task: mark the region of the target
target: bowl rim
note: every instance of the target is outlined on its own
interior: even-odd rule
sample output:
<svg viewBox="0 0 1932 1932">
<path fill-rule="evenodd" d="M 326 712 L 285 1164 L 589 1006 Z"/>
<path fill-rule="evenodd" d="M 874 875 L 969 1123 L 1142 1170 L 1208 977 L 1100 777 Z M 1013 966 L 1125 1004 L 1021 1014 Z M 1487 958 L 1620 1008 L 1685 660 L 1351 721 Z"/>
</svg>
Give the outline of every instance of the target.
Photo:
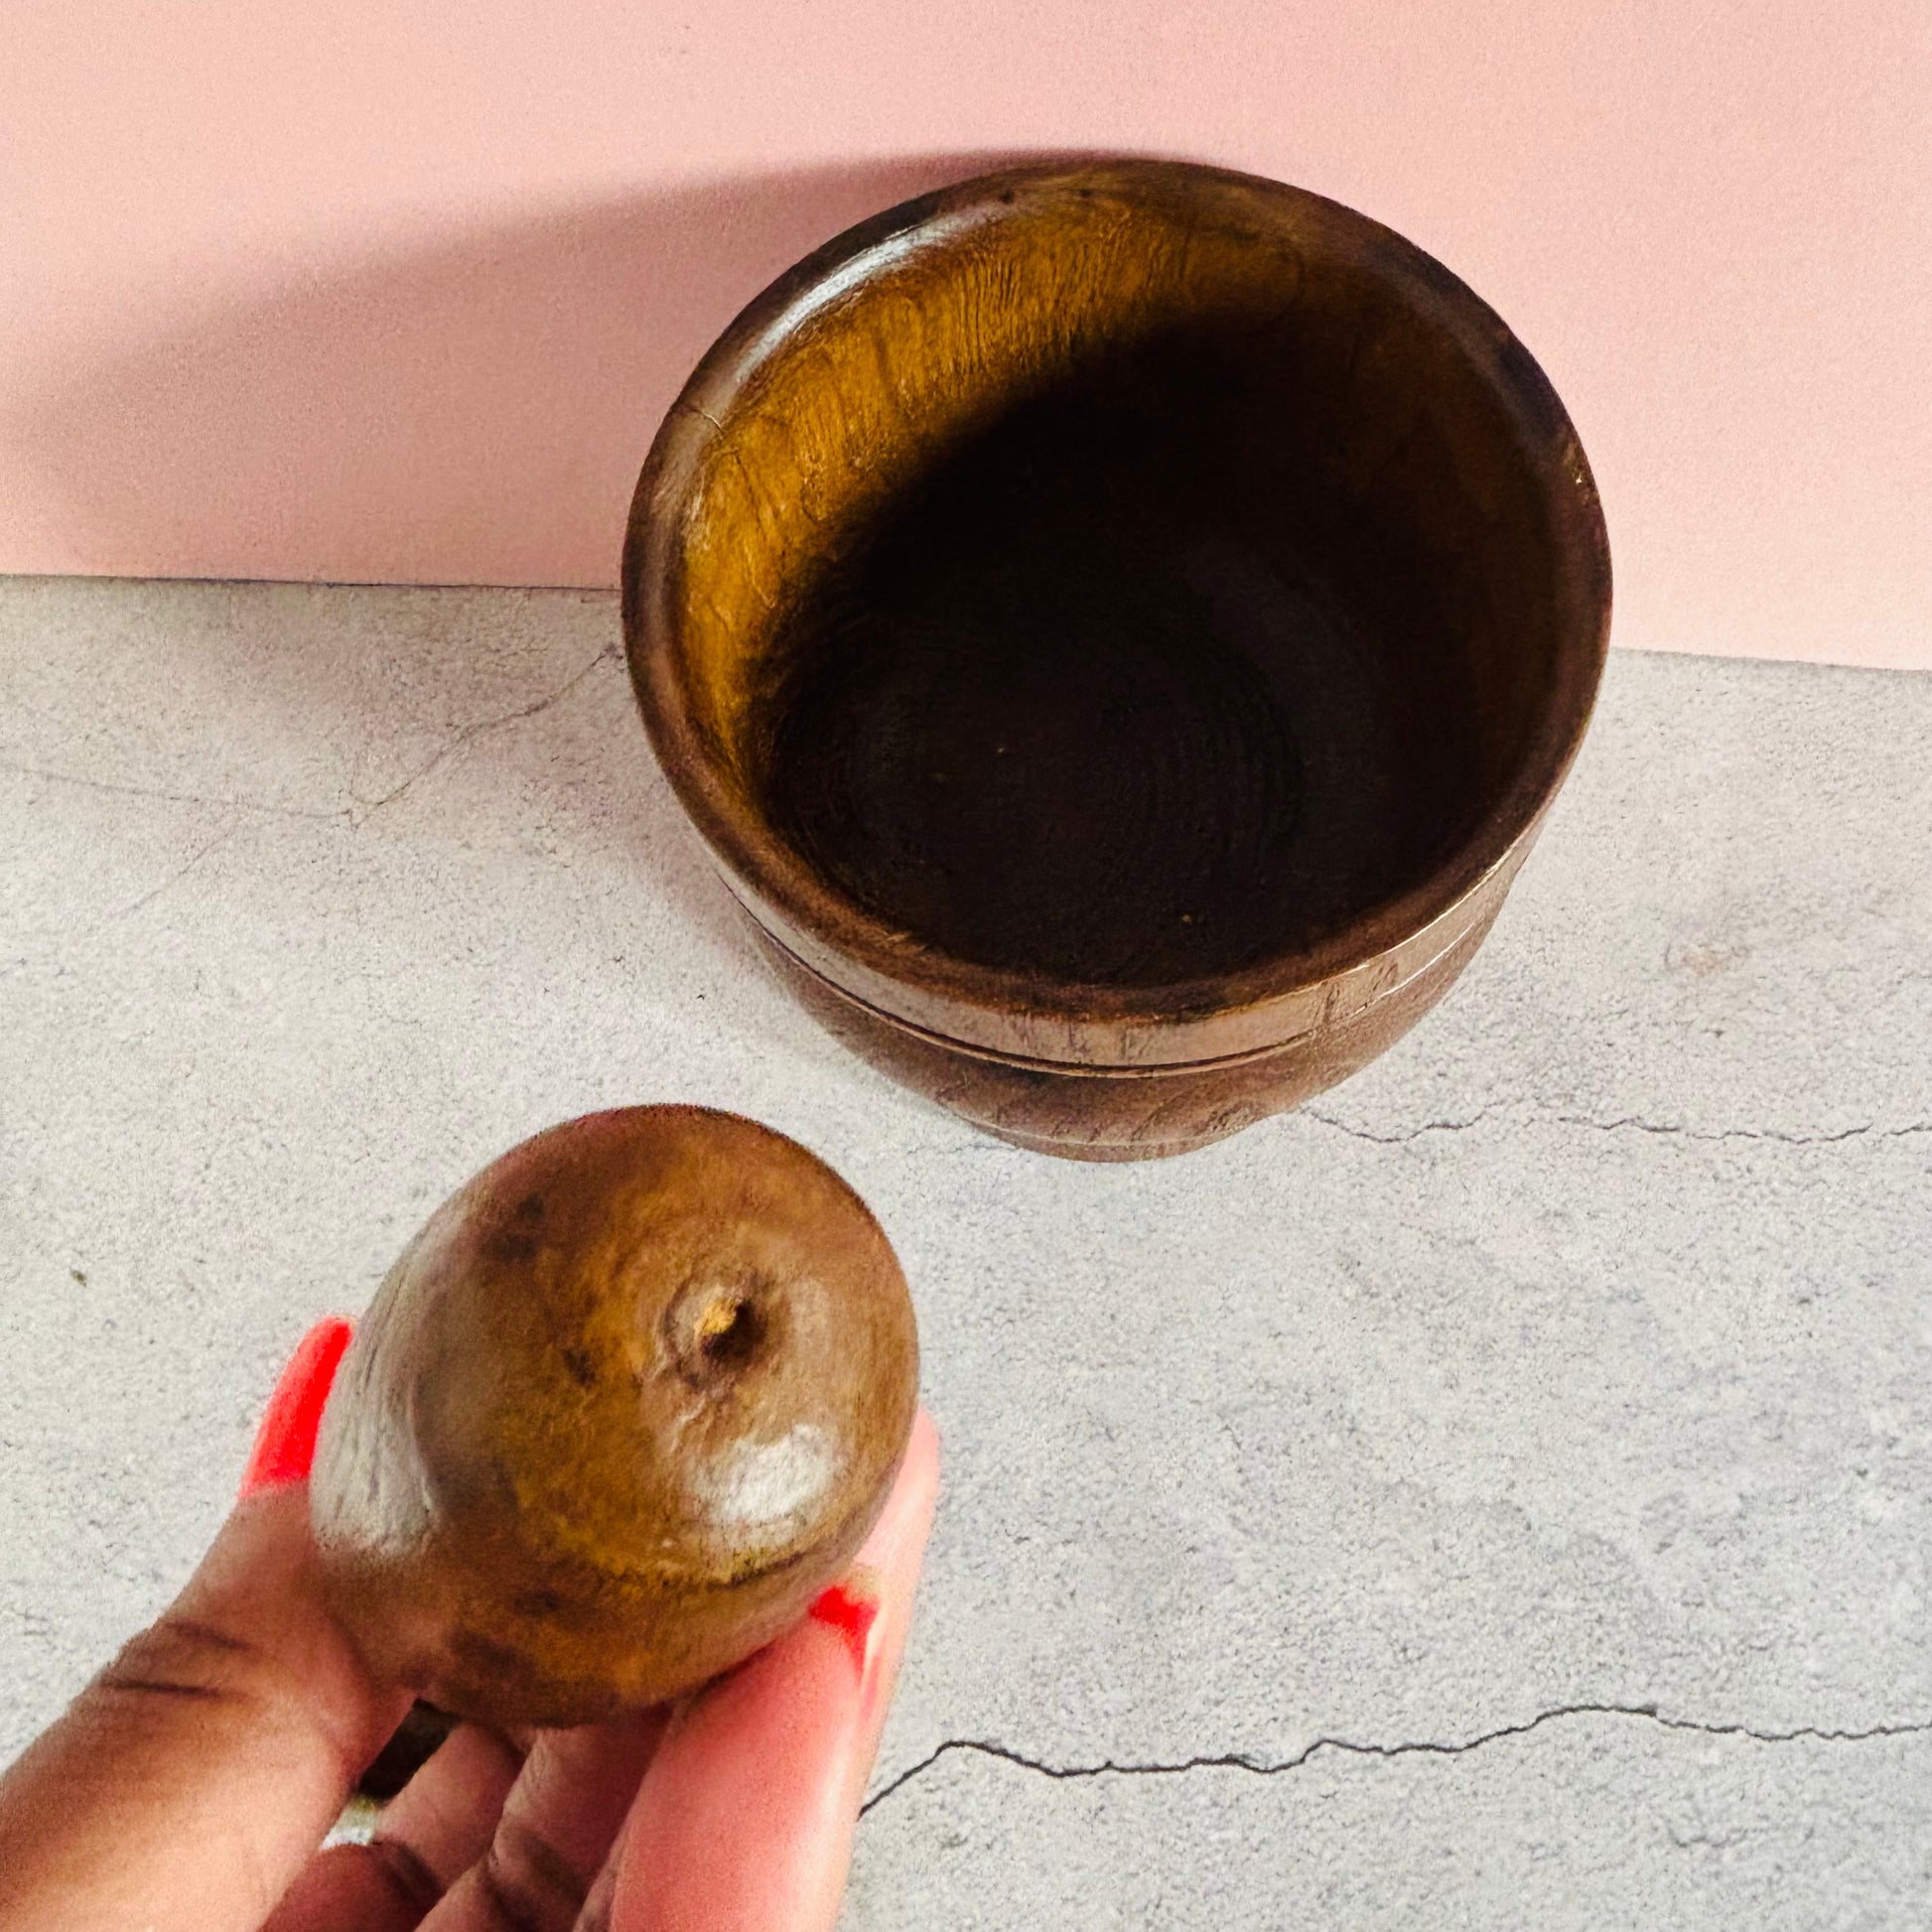
<svg viewBox="0 0 1932 1932">
<path fill-rule="evenodd" d="M 1583 744 L 1606 659 L 1612 594 L 1607 533 L 1595 482 L 1570 417 L 1540 365 L 1496 314 L 1445 266 L 1399 233 L 1343 205 L 1286 183 L 1191 161 L 1106 154 L 1007 166 L 897 204 L 848 228 L 793 265 L 745 306 L 702 357 L 659 426 L 632 497 L 621 561 L 621 619 L 627 667 L 647 737 L 672 788 L 742 901 L 774 940 L 822 978 L 887 1017 L 1025 1064 L 1104 1066 L 1199 1064 L 1277 1044 L 1386 996 L 1427 968 L 1506 888 Z M 1133 202 L 1170 199 L 1192 188 L 1231 191 L 1293 206 L 1340 234 L 1459 340 L 1516 420 L 1524 448 L 1547 455 L 1541 469 L 1555 554 L 1557 651 L 1553 677 L 1511 778 L 1451 850 L 1408 892 L 1379 902 L 1316 945 L 1285 949 L 1237 971 L 1134 987 L 1074 981 L 959 959 L 879 917 L 810 868 L 728 780 L 692 715 L 674 612 L 678 541 L 700 460 L 739 395 L 810 316 L 918 249 L 942 249 L 980 227 L 1073 193 Z"/>
</svg>

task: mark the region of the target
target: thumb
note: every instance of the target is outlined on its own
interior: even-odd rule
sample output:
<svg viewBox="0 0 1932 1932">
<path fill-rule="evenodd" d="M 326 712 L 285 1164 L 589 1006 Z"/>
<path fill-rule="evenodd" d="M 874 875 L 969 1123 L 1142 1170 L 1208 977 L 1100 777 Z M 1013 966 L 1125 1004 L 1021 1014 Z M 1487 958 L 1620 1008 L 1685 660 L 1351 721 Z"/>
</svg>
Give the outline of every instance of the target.
<svg viewBox="0 0 1932 1932">
<path fill-rule="evenodd" d="M 311 1331 L 272 1398 L 244 1495 L 176 1603 L 131 1643 L 0 1781 L 0 1927 L 59 1924 L 67 1932 L 137 1926 L 152 1932 L 245 1932 L 260 1924 L 331 1826 L 355 1780 L 407 1712 L 407 1695 L 375 1686 L 321 1602 L 309 1530 L 306 1479 L 319 1415 L 347 1333 L 344 1322 Z"/>
<path fill-rule="evenodd" d="M 827 1932 L 837 1919 L 861 1804 L 909 1631 L 922 1556 L 932 1524 L 939 1482 L 939 1445 L 931 1418 L 921 1411 L 887 1505 L 844 1587 L 827 1591 L 804 1622 L 700 1693 L 674 1718 L 643 1780 L 609 1878 L 608 1922 L 615 1932 Z M 593 1907 L 580 1924 L 605 1924 Z"/>
</svg>

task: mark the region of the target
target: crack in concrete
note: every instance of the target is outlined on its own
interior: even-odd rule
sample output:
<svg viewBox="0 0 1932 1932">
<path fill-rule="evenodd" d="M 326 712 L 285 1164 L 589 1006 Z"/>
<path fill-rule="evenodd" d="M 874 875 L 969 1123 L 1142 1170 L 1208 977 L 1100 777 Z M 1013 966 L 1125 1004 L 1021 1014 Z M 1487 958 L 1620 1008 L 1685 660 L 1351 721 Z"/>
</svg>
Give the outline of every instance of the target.
<svg viewBox="0 0 1932 1932">
<path fill-rule="evenodd" d="M 463 748 L 481 736 L 532 719 L 566 699 L 604 662 L 616 655 L 616 646 L 608 644 L 561 685 L 543 697 L 509 712 L 463 727 L 423 764 L 374 801 L 356 798 L 353 822 L 359 826 L 394 802 Z"/>
<path fill-rule="evenodd" d="M 184 803 L 238 814 L 344 824 L 353 831 L 476 737 L 535 717 L 563 700 L 589 677 L 603 661 L 616 655 L 615 646 L 607 645 L 557 688 L 517 710 L 464 727 L 425 763 L 374 802 L 356 800 L 348 806 L 327 810 L 277 805 L 253 800 L 198 794 L 97 778 L 0 759 L 0 772 L 33 777 L 106 794 Z M 85 941 L 108 926 L 140 912 L 193 872 L 216 850 L 236 837 L 243 828 L 232 823 L 195 852 L 180 868 L 128 904 L 104 915 L 69 940 Z M 51 955 L 28 954 L 0 963 L 0 980 L 29 969 Z"/>
<path fill-rule="evenodd" d="M 231 825 L 207 842 L 176 870 L 131 902 L 108 913 L 68 937 L 69 946 L 86 943 L 112 925 L 141 911 L 192 874 L 214 852 L 237 836 L 241 828 Z M 0 980 L 25 971 L 57 955 L 44 953 L 23 955 L 0 966 Z"/>
<path fill-rule="evenodd" d="M 202 794 L 108 780 L 23 762 L 0 760 L 0 772 L 37 778 L 106 794 L 158 800 L 309 822 L 360 824 L 390 804 L 473 740 L 487 733 L 534 718 L 566 698 L 593 673 L 599 664 L 617 655 L 616 646 L 607 644 L 559 687 L 518 709 L 462 727 L 430 759 L 380 797 L 370 800 L 352 796 L 349 805 L 328 809 L 281 805 L 258 800 Z"/>
<path fill-rule="evenodd" d="M 1403 1145 L 1429 1134 L 1457 1132 L 1473 1127 L 1501 1110 L 1498 1105 L 1487 1105 L 1466 1119 L 1429 1121 L 1408 1129 L 1385 1135 L 1355 1126 L 1334 1116 L 1309 1109 L 1301 1110 L 1307 1118 L 1356 1139 L 1383 1146 Z"/>
<path fill-rule="evenodd" d="M 238 835 L 240 827 L 230 826 L 201 847 L 189 860 L 164 880 L 128 904 L 102 918 L 84 937 L 141 911 L 188 877 L 210 855 Z"/>
<path fill-rule="evenodd" d="M 1517 1117 L 1525 1126 L 1558 1125 L 1604 1133 L 1631 1131 L 1661 1138 L 1676 1138 L 1707 1143 L 1752 1141 L 1802 1147 L 1838 1145 L 1860 1139 L 1893 1139 L 1932 1134 L 1932 1120 L 1889 1127 L 1873 1122 L 1829 1132 L 1810 1134 L 1751 1128 L 1701 1129 L 1682 1123 L 1652 1122 L 1635 1115 L 1606 1120 L 1581 1115 L 1522 1112 Z M 1430 1134 L 1460 1132 L 1507 1110 L 1499 1103 L 1484 1107 L 1465 1119 L 1429 1121 L 1395 1133 L 1379 1134 L 1327 1114 L 1305 1108 L 1300 1111 L 1306 1118 L 1356 1139 L 1383 1146 L 1403 1145 Z"/>
<path fill-rule="evenodd" d="M 1912 1123 L 1893 1128 L 1867 1123 L 1827 1133 L 1797 1134 L 1775 1129 L 1734 1128 L 1706 1131 L 1683 1124 L 1649 1122 L 1631 1115 L 1607 1121 L 1566 1115 L 1549 1117 L 1559 1123 L 1601 1132 L 1635 1131 L 1658 1137 L 1672 1137 L 1703 1142 L 1761 1141 L 1794 1146 L 1829 1146 L 1863 1138 L 1889 1139 L 1932 1133 L 1932 1122 Z"/>
<path fill-rule="evenodd" d="M 971 1753 L 1007 1763 L 1051 1780 L 1071 1781 L 1113 1776 L 1179 1776 L 1202 1770 L 1230 1770 L 1258 1776 L 1275 1776 L 1300 1770 L 1320 1753 L 1386 1760 L 1409 1756 L 1459 1757 L 1504 1740 L 1526 1736 L 1558 1723 L 1587 1717 L 1646 1723 L 1664 1729 L 1772 1745 L 1804 1741 L 1846 1745 L 1883 1738 L 1932 1734 L 1932 1719 L 1845 1730 L 1809 1725 L 1770 1731 L 1739 1724 L 1714 1724 L 1663 1715 L 1656 1706 L 1581 1703 L 1554 1707 L 1528 1719 L 1457 1741 L 1417 1740 L 1383 1744 L 1322 1735 L 1289 1758 L 1271 1761 L 1243 1753 L 1200 1755 L 1174 1761 L 1123 1762 L 1110 1759 L 1091 1764 L 1055 1765 L 986 1739 L 948 1738 L 869 1797 L 862 1808 L 862 1817 L 950 1754 Z"/>
<path fill-rule="evenodd" d="M 43 779 L 92 791 L 315 822 L 336 822 L 349 817 L 349 808 L 319 809 L 279 805 L 255 800 L 222 797 L 115 782 L 40 766 L 0 760 L 0 771 Z"/>
</svg>

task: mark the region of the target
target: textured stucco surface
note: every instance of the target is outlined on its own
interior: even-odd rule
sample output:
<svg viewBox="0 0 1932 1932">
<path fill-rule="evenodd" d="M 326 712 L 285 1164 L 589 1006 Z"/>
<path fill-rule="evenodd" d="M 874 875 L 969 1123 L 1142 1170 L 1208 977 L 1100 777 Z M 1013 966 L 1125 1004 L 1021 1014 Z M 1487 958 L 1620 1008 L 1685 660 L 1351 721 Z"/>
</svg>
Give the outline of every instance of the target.
<svg viewBox="0 0 1932 1932">
<path fill-rule="evenodd" d="M 0 582 L 0 1748 L 9 1756 L 180 1583 L 231 1495 L 257 1408 L 296 1337 L 320 1311 L 360 1309 L 399 1244 L 451 1185 L 523 1134 L 600 1104 L 689 1098 L 757 1114 L 822 1152 L 871 1199 L 908 1266 L 948 1475 L 920 1618 L 861 1838 L 850 1926 L 1923 1926 L 1932 1906 L 1932 677 L 1615 653 L 1589 744 L 1489 944 L 1440 1011 L 1383 1061 L 1303 1112 L 1181 1161 L 1112 1170 L 1047 1162 L 989 1142 L 884 1083 L 811 1028 L 769 981 L 647 757 L 601 595 L 18 581 Z"/>
</svg>

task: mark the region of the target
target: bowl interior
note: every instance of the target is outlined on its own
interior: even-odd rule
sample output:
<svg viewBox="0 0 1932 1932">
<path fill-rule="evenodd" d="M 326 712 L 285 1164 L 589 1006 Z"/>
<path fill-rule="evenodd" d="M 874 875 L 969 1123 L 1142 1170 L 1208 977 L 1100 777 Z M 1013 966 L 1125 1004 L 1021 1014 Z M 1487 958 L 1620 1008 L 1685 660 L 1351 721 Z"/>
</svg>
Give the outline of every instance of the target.
<svg viewBox="0 0 1932 1932">
<path fill-rule="evenodd" d="M 813 276 L 693 385 L 705 432 L 680 490 L 668 585 L 678 685 L 698 738 L 727 787 L 817 879 L 877 923 L 950 959 L 1024 977 L 1124 989 L 1196 982 L 1309 952 L 1429 881 L 1519 782 L 1548 727 L 1562 661 L 1577 650 L 1569 428 L 1530 359 L 1458 282 L 1389 231 L 1318 199 L 1197 170 L 1054 176 L 956 201 Z"/>
</svg>

